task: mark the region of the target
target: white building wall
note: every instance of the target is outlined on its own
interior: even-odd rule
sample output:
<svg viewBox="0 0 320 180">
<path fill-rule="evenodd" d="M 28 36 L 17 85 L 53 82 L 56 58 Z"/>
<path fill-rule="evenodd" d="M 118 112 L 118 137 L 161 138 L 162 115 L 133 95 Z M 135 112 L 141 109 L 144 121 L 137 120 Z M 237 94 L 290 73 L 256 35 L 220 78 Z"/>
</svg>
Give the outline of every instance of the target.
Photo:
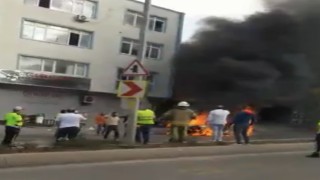
<svg viewBox="0 0 320 180">
<path fill-rule="evenodd" d="M 17 69 L 18 63 L 18 55 L 27 55 L 80 62 L 89 63 L 89 78 L 92 79 L 90 92 L 103 93 L 115 93 L 115 85 L 117 72 L 117 68 L 126 66 L 137 57 L 120 54 L 120 50 L 122 37 L 138 39 L 139 35 L 139 29 L 128 25 L 124 25 L 124 16 L 127 9 L 142 11 L 143 7 L 142 3 L 130 0 L 98 0 L 98 18 L 87 23 L 79 23 L 74 21 L 74 15 L 72 14 L 24 4 L 24 0 L 0 0 L 0 33 L 1 37 L 0 46 L 0 69 Z M 159 73 L 156 80 L 156 89 L 149 94 L 154 97 L 166 98 L 170 96 L 171 89 L 170 85 L 171 79 L 171 59 L 176 49 L 181 33 L 181 21 L 184 14 L 157 7 L 151 7 L 151 15 L 156 15 L 162 17 L 167 18 L 167 27 L 165 33 L 147 31 L 147 41 L 162 44 L 164 45 L 163 58 L 160 60 L 146 60 L 145 65 L 149 71 L 155 72 Z M 59 26 L 94 32 L 93 49 L 87 49 L 37 41 L 21 39 L 20 37 L 23 19 L 31 20 Z M 23 103 L 23 98 L 18 95 L 16 91 L 0 90 L 0 98 L 6 98 L 12 95 L 17 99 L 12 105 L 17 104 L 20 98 Z M 73 105 L 77 103 L 72 100 L 66 100 L 63 104 Z M 47 105 L 45 108 L 51 107 L 53 105 Z M 57 107 L 51 109 L 61 109 Z M 59 101 L 60 105 L 63 102 Z M 35 108 L 40 106 L 34 106 Z"/>
</svg>

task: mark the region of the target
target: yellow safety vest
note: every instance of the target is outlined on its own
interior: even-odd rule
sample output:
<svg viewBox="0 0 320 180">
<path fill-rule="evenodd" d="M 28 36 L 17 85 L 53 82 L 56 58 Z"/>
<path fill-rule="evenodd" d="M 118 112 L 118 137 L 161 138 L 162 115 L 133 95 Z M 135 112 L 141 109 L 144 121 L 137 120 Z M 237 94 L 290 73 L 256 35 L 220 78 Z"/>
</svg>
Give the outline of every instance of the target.
<svg viewBox="0 0 320 180">
<path fill-rule="evenodd" d="M 317 129 L 318 129 L 317 133 L 320 134 L 320 121 L 318 121 L 317 125 Z"/>
<path fill-rule="evenodd" d="M 23 126 L 23 120 L 22 116 L 14 112 L 10 112 L 12 113 L 8 113 L 6 114 L 4 120 L 5 118 L 6 126 L 16 127 L 20 127 Z"/>
<path fill-rule="evenodd" d="M 152 110 L 148 109 L 146 110 L 140 110 L 138 111 L 137 120 L 137 124 L 142 125 L 153 125 L 154 123 L 155 114 Z"/>
</svg>

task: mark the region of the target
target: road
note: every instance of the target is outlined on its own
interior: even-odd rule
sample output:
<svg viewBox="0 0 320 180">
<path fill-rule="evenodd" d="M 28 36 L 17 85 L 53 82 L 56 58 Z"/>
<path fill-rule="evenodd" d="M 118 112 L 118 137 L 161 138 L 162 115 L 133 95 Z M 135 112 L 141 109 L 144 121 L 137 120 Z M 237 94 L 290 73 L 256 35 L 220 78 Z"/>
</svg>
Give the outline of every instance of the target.
<svg viewBox="0 0 320 180">
<path fill-rule="evenodd" d="M 299 180 L 303 179 L 314 180 L 319 180 L 319 175 L 320 159 L 309 159 L 304 157 L 307 152 L 296 152 L 288 149 L 287 152 L 266 153 L 258 154 L 239 154 L 211 157 L 197 157 L 173 159 L 151 160 L 132 161 L 122 162 L 113 162 L 98 164 L 88 164 L 72 165 L 54 166 L 31 168 L 5 169 L 0 170 L 0 177 L 4 180 L 63 180 L 71 179 L 74 180 L 103 180 L 107 179 L 132 180 L 148 179 L 157 180 L 210 180 L 214 179 L 221 180 L 230 180 L 234 179 L 241 180 L 284 180 L 288 179 L 293 180 Z"/>
</svg>

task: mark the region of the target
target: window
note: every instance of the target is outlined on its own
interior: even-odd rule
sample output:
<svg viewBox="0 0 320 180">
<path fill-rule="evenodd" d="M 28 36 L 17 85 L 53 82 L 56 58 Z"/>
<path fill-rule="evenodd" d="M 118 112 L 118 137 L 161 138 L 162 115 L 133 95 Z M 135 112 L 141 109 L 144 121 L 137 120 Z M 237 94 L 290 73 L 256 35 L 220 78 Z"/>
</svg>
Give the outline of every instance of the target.
<svg viewBox="0 0 320 180">
<path fill-rule="evenodd" d="M 38 6 L 39 4 L 39 0 L 24 0 L 24 3 L 28 5 Z"/>
<path fill-rule="evenodd" d="M 74 75 L 75 68 L 75 64 L 73 62 L 63 61 L 56 61 L 55 73 L 61 74 Z"/>
<path fill-rule="evenodd" d="M 50 8 L 55 10 L 59 10 L 68 12 L 72 12 L 73 8 L 73 0 L 52 0 L 51 2 L 51 6 Z"/>
<path fill-rule="evenodd" d="M 45 40 L 45 36 L 46 26 L 41 24 L 37 24 L 30 22 L 26 22 L 28 21 L 24 22 L 23 29 L 22 37 L 28 39 L 40 40 L 41 41 Z"/>
<path fill-rule="evenodd" d="M 96 2 L 88 1 L 84 1 L 82 13 L 81 14 L 87 17 L 92 18 L 96 18 L 96 14 L 97 4 Z"/>
<path fill-rule="evenodd" d="M 50 25 L 43 24 L 29 21 L 23 21 L 23 23 L 22 38 L 27 39 L 31 39 L 41 41 L 50 42 L 58 44 L 61 44 L 86 48 L 90 49 L 92 45 L 92 33 L 82 31 L 78 31 L 71 29 Z"/>
<path fill-rule="evenodd" d="M 140 48 L 140 45 L 138 41 L 136 40 L 125 38 L 123 38 L 121 48 L 121 53 L 130 55 L 137 56 Z"/>
<path fill-rule="evenodd" d="M 78 46 L 79 44 L 80 34 L 79 33 L 71 32 L 70 34 L 69 45 L 74 46 Z"/>
<path fill-rule="evenodd" d="M 126 24 L 137 27 L 141 27 L 143 23 L 144 18 L 142 13 L 140 12 L 129 10 L 128 10 L 125 15 L 125 24 Z M 159 32 L 165 32 L 167 20 L 164 18 L 159 17 L 155 16 L 151 16 L 149 19 L 149 30 Z"/>
<path fill-rule="evenodd" d="M 39 5 L 40 7 L 49 8 L 50 6 L 50 0 L 39 0 Z"/>
<path fill-rule="evenodd" d="M 80 43 L 80 47 L 84 48 L 88 47 L 92 47 L 92 43 L 91 45 L 92 39 L 92 35 L 93 34 L 89 33 L 82 32 L 81 35 Z"/>
<path fill-rule="evenodd" d="M 127 38 L 123 38 L 122 40 L 121 47 L 121 53 L 129 55 L 137 56 L 139 52 L 140 47 L 140 43 L 136 40 Z M 161 59 L 162 57 L 163 45 L 155 43 L 147 43 L 147 49 L 146 47 L 145 57 L 149 59 Z"/>
<path fill-rule="evenodd" d="M 55 10 L 60 11 L 68 12 L 77 15 L 83 15 L 89 18 L 96 18 L 97 7 L 97 3 L 93 1 L 85 0 L 25 0 L 25 4 L 47 8 Z"/>
<path fill-rule="evenodd" d="M 154 72 L 150 72 L 150 74 L 146 79 L 148 82 L 148 89 L 149 91 L 153 91 L 156 87 L 156 82 L 157 74 L 159 73 Z"/>
<path fill-rule="evenodd" d="M 159 32 L 165 32 L 166 24 L 166 20 L 165 18 L 155 17 L 157 16 L 152 16 L 151 18 L 150 16 L 149 23 L 149 30 Z"/>
<path fill-rule="evenodd" d="M 21 69 L 35 71 L 41 71 L 42 64 L 41 59 L 34 58 L 30 57 L 20 57 L 19 66 Z"/>
<path fill-rule="evenodd" d="M 62 44 L 67 44 L 69 37 L 69 33 L 68 29 L 59 27 L 51 26 L 47 26 L 46 37 L 45 35 L 46 39 L 45 40 L 49 42 L 52 42 Z"/>
<path fill-rule="evenodd" d="M 43 60 L 43 71 L 48 72 L 54 72 L 54 63 L 56 63 L 52 60 L 47 59 Z"/>
<path fill-rule="evenodd" d="M 32 57 L 24 56 L 20 56 L 19 59 L 19 69 L 21 70 L 32 71 L 36 71 L 48 73 L 52 73 L 65 75 L 72 76 L 85 77 L 87 76 L 88 68 L 88 64 L 71 62 L 71 61 L 58 60 L 43 58 Z"/>
<path fill-rule="evenodd" d="M 122 75 L 124 70 L 123 68 L 118 68 L 117 71 L 117 77 L 115 87 L 115 89 L 118 89 L 120 81 L 127 80 L 134 80 L 134 77 L 132 76 L 124 76 Z"/>
<path fill-rule="evenodd" d="M 137 27 L 141 27 L 143 23 L 143 17 L 142 13 L 141 13 L 134 11 L 128 10 L 125 15 L 125 24 L 126 24 Z"/>
<path fill-rule="evenodd" d="M 146 54 L 146 58 L 153 59 L 161 59 L 162 53 L 163 45 L 158 44 L 154 43 L 148 43 L 147 45 Z"/>
<path fill-rule="evenodd" d="M 82 64 L 76 64 L 76 70 L 75 75 L 80 76 L 86 76 L 87 66 L 88 65 Z"/>
</svg>

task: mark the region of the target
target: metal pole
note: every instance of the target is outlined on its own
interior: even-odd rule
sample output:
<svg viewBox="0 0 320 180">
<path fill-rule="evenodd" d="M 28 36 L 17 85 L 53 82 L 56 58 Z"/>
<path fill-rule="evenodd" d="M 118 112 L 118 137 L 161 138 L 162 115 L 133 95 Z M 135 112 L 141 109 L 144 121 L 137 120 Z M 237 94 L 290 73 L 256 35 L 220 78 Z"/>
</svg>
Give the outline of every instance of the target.
<svg viewBox="0 0 320 180">
<path fill-rule="evenodd" d="M 148 26 L 149 17 L 151 4 L 152 4 L 151 0 L 145 0 L 144 7 L 143 15 L 144 19 L 141 27 L 140 28 L 140 38 L 139 36 L 140 47 L 138 55 L 138 59 L 143 65 L 145 52 L 146 46 L 146 33 Z M 140 98 L 135 98 L 135 105 L 130 114 L 130 118 L 128 122 L 127 134 L 127 138 L 126 140 L 128 145 L 134 145 L 135 143 L 135 139 L 137 123 L 137 112 L 140 108 Z M 142 77 L 138 77 L 137 79 L 139 80 L 143 80 Z"/>
</svg>

